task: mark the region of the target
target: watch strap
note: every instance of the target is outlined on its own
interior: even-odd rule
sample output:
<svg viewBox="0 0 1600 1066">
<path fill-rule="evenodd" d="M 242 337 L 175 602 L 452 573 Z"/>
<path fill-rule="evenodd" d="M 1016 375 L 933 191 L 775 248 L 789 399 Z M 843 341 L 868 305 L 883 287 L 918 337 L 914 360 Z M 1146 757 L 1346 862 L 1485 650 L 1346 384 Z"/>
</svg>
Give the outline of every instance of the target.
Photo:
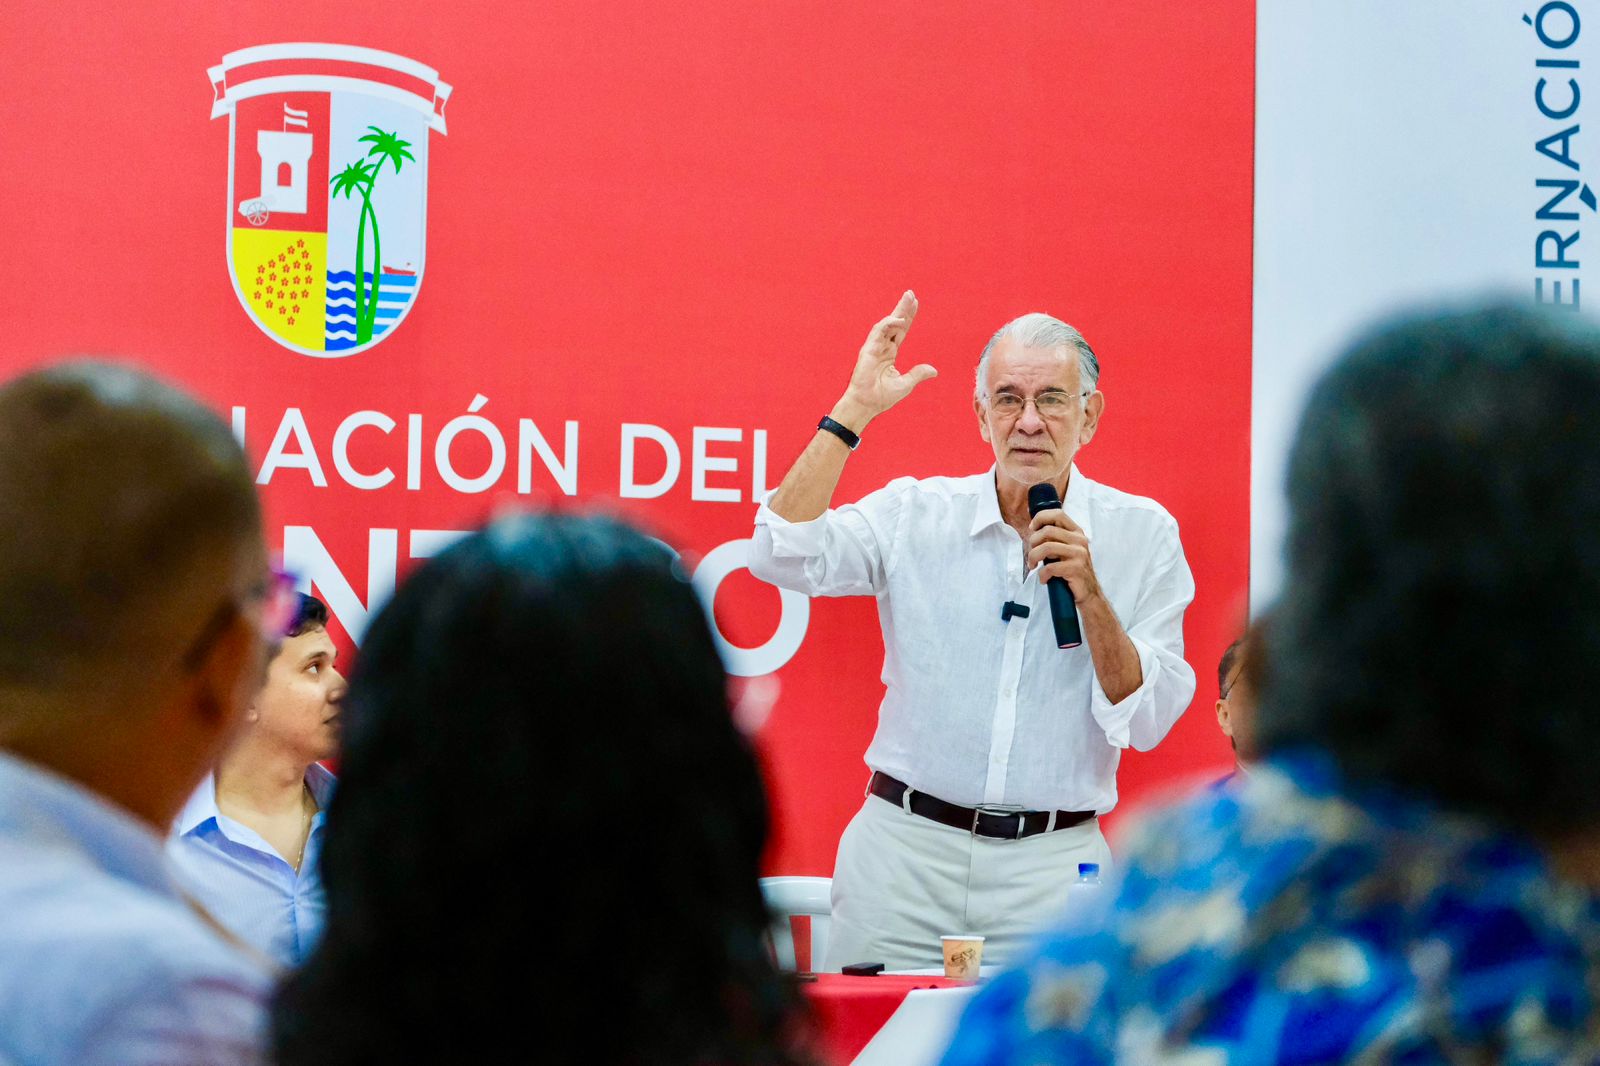
<svg viewBox="0 0 1600 1066">
<path fill-rule="evenodd" d="M 836 436 L 846 444 L 851 450 L 855 450 L 861 442 L 860 436 L 847 427 L 828 416 L 824 416 L 817 425 L 818 430 L 828 432 Z"/>
</svg>

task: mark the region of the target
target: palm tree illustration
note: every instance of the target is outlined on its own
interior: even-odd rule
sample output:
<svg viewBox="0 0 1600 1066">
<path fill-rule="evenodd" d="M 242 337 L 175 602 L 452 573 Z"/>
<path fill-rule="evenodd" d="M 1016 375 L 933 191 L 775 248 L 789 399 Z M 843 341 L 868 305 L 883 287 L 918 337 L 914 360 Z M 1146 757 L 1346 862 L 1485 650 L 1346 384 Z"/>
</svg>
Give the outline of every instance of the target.
<svg viewBox="0 0 1600 1066">
<path fill-rule="evenodd" d="M 359 142 L 372 142 L 365 159 L 350 163 L 330 180 L 333 196 L 351 198 L 358 192 L 362 199 L 357 231 L 355 264 L 357 343 L 371 341 L 374 330 L 382 272 L 381 243 L 378 220 L 372 201 L 375 183 L 386 162 L 392 162 L 396 174 L 400 172 L 403 160 L 416 161 L 409 151 L 410 142 L 400 139 L 397 132 L 385 132 L 375 126 L 369 126 L 370 133 L 359 138 Z M 371 230 L 372 266 L 370 288 L 367 281 L 366 266 L 367 236 Z"/>
</svg>

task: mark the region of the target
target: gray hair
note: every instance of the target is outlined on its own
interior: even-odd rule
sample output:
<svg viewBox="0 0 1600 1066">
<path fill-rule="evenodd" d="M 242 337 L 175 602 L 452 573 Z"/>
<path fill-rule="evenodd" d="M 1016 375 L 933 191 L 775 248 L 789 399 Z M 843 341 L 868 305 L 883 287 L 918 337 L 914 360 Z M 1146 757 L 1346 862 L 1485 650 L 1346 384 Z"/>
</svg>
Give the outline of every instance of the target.
<svg viewBox="0 0 1600 1066">
<path fill-rule="evenodd" d="M 1098 359 L 1083 335 L 1071 325 L 1042 312 L 1031 312 L 1014 319 L 1002 326 L 989 340 L 982 351 L 975 373 L 975 392 L 980 396 L 984 394 L 985 376 L 991 352 L 1002 339 L 1011 336 L 1016 337 L 1024 348 L 1052 348 L 1066 347 L 1076 350 L 1079 361 L 1081 386 L 1083 391 L 1092 392 L 1097 386 L 1099 371 Z M 1087 396 L 1079 398 L 1086 407 Z"/>
</svg>

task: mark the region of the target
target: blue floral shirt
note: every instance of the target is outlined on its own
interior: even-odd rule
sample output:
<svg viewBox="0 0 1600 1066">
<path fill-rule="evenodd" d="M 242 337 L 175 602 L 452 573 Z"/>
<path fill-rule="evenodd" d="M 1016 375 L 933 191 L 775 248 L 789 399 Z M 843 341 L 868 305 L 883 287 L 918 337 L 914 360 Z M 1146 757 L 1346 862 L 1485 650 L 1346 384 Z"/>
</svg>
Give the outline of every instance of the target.
<svg viewBox="0 0 1600 1066">
<path fill-rule="evenodd" d="M 1116 899 L 1100 919 L 1082 917 L 1048 937 L 1028 960 L 993 980 L 965 1014 L 944 1066 L 1126 1063 L 1195 1066 L 1250 1063 L 1600 1063 L 1600 906 L 1592 894 L 1553 878 L 1540 855 L 1527 843 L 1475 821 L 1386 795 L 1344 793 L 1327 760 L 1302 756 L 1278 762 L 1151 819 L 1134 835 Z"/>
</svg>

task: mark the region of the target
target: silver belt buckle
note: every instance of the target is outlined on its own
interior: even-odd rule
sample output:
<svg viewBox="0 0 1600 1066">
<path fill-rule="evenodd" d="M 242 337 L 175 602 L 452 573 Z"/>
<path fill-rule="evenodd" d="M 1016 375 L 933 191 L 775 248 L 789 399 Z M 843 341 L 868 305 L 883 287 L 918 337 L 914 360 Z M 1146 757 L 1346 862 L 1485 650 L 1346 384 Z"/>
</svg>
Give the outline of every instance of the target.
<svg viewBox="0 0 1600 1066">
<path fill-rule="evenodd" d="M 989 804 L 981 804 L 974 808 L 974 815 L 969 835 L 976 836 L 980 817 L 984 814 L 1000 817 L 1011 815 L 1021 815 L 1025 809 L 1019 805 Z M 1013 839 L 1020 839 L 1026 821 L 1020 816 L 1018 819 L 1016 835 Z"/>
</svg>

